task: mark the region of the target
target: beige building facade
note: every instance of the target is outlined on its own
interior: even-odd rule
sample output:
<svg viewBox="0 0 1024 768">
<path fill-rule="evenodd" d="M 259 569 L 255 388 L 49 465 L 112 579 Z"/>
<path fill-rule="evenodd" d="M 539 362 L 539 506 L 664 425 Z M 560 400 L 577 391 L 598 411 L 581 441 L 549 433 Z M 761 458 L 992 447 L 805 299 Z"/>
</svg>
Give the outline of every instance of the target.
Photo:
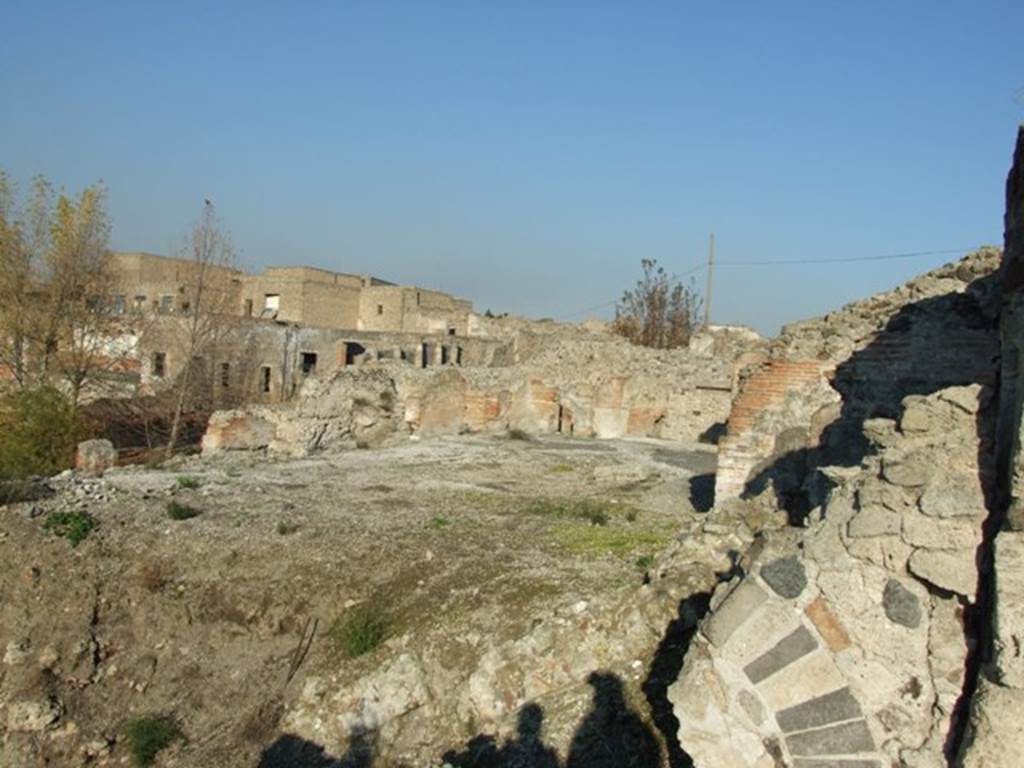
<svg viewBox="0 0 1024 768">
<path fill-rule="evenodd" d="M 222 283 L 230 284 L 237 296 L 231 302 L 237 315 L 319 328 L 396 333 L 467 335 L 473 307 L 471 302 L 442 292 L 418 287 L 397 285 L 372 276 L 356 275 L 300 266 L 296 267 L 270 267 L 256 275 L 237 270 L 217 268 Z M 145 311 L 161 314 L 188 314 L 186 286 L 193 265 L 186 260 L 139 252 L 111 254 L 111 263 L 119 288 L 114 297 L 114 311 L 121 313 Z"/>
</svg>

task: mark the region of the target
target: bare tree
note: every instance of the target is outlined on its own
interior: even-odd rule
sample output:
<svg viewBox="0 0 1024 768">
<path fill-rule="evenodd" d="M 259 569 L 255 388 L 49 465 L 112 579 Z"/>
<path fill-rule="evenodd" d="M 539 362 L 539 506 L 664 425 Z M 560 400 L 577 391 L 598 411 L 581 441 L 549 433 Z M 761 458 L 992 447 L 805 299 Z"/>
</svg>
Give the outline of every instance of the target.
<svg viewBox="0 0 1024 768">
<path fill-rule="evenodd" d="M 655 348 L 668 349 L 685 346 L 697 326 L 699 313 L 702 302 L 693 284 L 685 285 L 678 279 L 669 275 L 654 259 L 642 259 L 641 264 L 643 275 L 632 290 L 625 291 L 620 301 L 616 305 L 616 313 L 612 328 L 614 332 L 625 337 L 634 344 Z"/>
<path fill-rule="evenodd" d="M 166 454 L 172 455 L 181 433 L 182 419 L 186 407 L 199 390 L 207 390 L 210 385 L 209 357 L 218 350 L 226 347 L 238 324 L 237 314 L 239 288 L 233 247 L 217 216 L 213 205 L 207 200 L 189 235 L 187 245 L 182 255 L 187 262 L 182 281 L 182 317 L 167 320 L 181 325 L 170 334 L 178 340 L 177 346 L 181 362 L 175 381 L 175 404 Z"/>
</svg>

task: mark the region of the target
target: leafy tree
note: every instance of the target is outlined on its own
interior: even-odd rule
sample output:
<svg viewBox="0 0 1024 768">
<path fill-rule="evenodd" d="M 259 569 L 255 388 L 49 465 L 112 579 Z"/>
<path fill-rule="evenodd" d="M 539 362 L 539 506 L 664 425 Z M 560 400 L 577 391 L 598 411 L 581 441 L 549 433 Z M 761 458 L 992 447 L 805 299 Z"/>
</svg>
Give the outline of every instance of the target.
<svg viewBox="0 0 1024 768">
<path fill-rule="evenodd" d="M 698 318 L 702 303 L 693 283 L 685 285 L 677 278 L 670 276 L 654 259 L 641 259 L 643 275 L 632 290 L 625 291 L 616 309 L 612 330 L 637 345 L 663 349 L 669 349 L 685 346 L 698 326 Z"/>
<path fill-rule="evenodd" d="M 99 183 L 83 189 L 77 196 L 55 195 L 51 184 L 41 176 L 34 178 L 28 199 L 21 209 L 16 204 L 14 186 L 7 175 L 0 171 L 0 368 L 7 378 L 22 388 L 61 384 L 76 408 L 85 389 L 121 360 L 126 351 L 114 352 L 111 340 L 120 335 L 119 319 L 109 311 L 114 284 L 108 261 L 110 225 L 105 205 L 106 191 Z"/>
</svg>

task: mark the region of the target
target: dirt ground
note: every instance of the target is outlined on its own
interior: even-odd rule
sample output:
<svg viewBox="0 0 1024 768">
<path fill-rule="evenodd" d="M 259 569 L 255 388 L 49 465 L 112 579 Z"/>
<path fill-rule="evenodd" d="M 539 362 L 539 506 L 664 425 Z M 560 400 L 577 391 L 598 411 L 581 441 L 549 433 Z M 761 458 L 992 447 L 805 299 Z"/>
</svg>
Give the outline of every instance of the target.
<svg viewBox="0 0 1024 768">
<path fill-rule="evenodd" d="M 118 468 L 100 480 L 55 478 L 53 497 L 4 507 L 0 516 L 0 706 L 38 714 L 31 724 L 2 721 L 7 765 L 114 765 L 126 760 L 125 723 L 135 716 L 168 715 L 185 736 L 159 755 L 156 765 L 259 765 L 261 753 L 280 735 L 278 724 L 287 702 L 308 675 L 332 671 L 354 681 L 425 638 L 450 645 L 450 664 L 459 665 L 466 637 L 485 636 L 494 641 L 521 636 L 540 613 L 639 585 L 654 557 L 698 518 L 715 460 L 712 447 L 645 440 L 598 441 L 462 436 L 290 461 L 247 454 L 177 459 L 167 466 Z M 380 618 L 382 645 L 361 656 L 349 659 L 344 639 L 346 618 L 359 611 Z M 45 526 L 49 516 L 86 511 L 98 524 L 76 548 Z M 174 503 L 198 512 L 190 519 L 170 519 L 167 506 Z"/>
</svg>

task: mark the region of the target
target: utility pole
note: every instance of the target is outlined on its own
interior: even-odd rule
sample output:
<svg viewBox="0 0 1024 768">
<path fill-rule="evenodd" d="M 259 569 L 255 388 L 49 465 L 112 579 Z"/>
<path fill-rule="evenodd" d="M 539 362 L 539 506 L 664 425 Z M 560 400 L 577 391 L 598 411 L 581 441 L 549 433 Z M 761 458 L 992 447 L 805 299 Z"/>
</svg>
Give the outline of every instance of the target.
<svg viewBox="0 0 1024 768">
<path fill-rule="evenodd" d="M 715 249 L 715 236 L 713 232 L 710 235 L 709 247 L 708 264 L 707 286 L 705 298 L 705 319 L 704 324 L 705 328 L 709 327 L 711 316 L 712 284 Z"/>
</svg>

